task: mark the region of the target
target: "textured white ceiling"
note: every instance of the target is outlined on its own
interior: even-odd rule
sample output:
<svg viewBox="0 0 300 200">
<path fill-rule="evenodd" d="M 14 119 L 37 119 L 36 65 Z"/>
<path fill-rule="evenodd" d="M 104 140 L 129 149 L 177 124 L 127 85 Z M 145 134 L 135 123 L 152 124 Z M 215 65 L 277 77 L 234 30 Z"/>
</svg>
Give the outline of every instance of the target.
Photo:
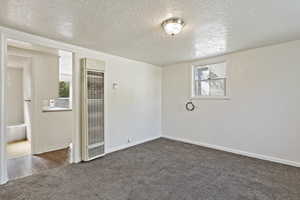
<svg viewBox="0 0 300 200">
<path fill-rule="evenodd" d="M 300 39 L 300 0 L 294 0 L 47 0 L 0 0 L 0 25 L 58 40 L 129 58 L 159 65 L 165 65 L 182 61 L 207 57 L 244 49 L 262 46 L 291 40 Z M 186 25 L 182 33 L 174 37 L 165 34 L 161 28 L 161 22 L 170 17 L 181 17 L 186 21 Z"/>
</svg>

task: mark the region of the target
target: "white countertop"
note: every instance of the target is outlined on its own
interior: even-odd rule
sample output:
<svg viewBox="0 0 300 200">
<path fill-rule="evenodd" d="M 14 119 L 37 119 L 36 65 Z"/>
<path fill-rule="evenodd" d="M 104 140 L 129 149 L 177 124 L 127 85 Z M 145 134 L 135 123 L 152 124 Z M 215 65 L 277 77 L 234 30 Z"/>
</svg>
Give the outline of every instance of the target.
<svg viewBox="0 0 300 200">
<path fill-rule="evenodd" d="M 54 107 L 46 107 L 41 111 L 46 112 L 55 112 L 68 111 L 72 111 L 72 109 L 70 108 Z"/>
</svg>

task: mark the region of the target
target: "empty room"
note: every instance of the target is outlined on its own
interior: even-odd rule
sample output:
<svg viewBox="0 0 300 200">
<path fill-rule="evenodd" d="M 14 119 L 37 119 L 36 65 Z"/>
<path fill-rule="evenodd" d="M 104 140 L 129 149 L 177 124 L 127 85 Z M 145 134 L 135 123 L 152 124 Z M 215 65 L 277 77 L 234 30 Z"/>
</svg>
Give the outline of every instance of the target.
<svg viewBox="0 0 300 200">
<path fill-rule="evenodd" d="M 300 200 L 300 78 L 300 1 L 294 0 L 278 1 L 268 0 L 239 1 L 235 0 L 46 0 L 0 0 L 0 200 L 219 200 Z"/>
</svg>

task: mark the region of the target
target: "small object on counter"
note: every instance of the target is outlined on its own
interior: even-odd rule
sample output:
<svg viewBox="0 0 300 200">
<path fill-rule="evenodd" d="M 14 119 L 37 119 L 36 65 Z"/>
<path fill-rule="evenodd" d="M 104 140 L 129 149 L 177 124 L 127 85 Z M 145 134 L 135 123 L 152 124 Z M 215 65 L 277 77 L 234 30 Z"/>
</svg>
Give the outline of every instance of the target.
<svg viewBox="0 0 300 200">
<path fill-rule="evenodd" d="M 49 107 L 51 108 L 55 107 L 55 99 L 50 99 L 49 102 Z"/>
</svg>

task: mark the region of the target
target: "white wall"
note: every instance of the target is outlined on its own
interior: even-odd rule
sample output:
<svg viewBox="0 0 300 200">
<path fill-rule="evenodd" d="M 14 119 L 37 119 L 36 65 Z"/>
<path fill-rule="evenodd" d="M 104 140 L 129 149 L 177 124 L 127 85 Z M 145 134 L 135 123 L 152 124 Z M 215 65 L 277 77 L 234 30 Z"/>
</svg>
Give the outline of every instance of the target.
<svg viewBox="0 0 300 200">
<path fill-rule="evenodd" d="M 7 165 L 6 144 L 6 140 L 7 138 L 5 134 L 7 129 L 6 124 L 6 85 L 6 73 L 7 75 L 6 68 L 6 43 L 4 34 L 0 31 L 0 184 L 2 184 L 6 183 L 8 179 L 7 176 Z"/>
<path fill-rule="evenodd" d="M 15 125 L 22 124 L 24 123 L 24 119 L 23 88 L 23 68 L 9 67 L 7 70 L 7 111 L 8 109 L 7 116 L 7 120 L 8 126 L 11 125 Z"/>
<path fill-rule="evenodd" d="M 58 48 L 64 50 L 75 52 L 74 64 L 75 63 L 74 71 L 73 90 L 74 94 L 73 105 L 73 114 L 74 126 L 72 131 L 74 151 L 72 156 L 73 162 L 80 162 L 80 139 L 81 141 L 80 131 L 80 59 L 85 57 L 103 60 L 106 64 L 106 105 L 106 113 L 107 119 L 105 120 L 106 142 L 106 150 L 109 152 L 131 145 L 159 137 L 161 133 L 161 68 L 153 65 L 103 53 L 72 45 L 29 34 L 11 29 L 0 27 L 1 39 L 6 37 L 11 39 L 20 40 L 53 48 Z M 6 181 L 5 159 L 1 156 L 0 165 L 2 183 Z M 120 84 L 119 89 L 112 91 L 112 83 L 117 80 Z M 0 154 L 4 156 L 4 146 L 0 145 Z M 5 60 L 1 59 L 5 53 L 1 52 L 0 57 L 3 68 Z M 1 83 L 4 83 L 4 75 L 1 70 Z M 0 126 L 1 130 L 0 135 L 0 140 L 3 136 L 3 126 Z M 3 87 L 1 87 L 1 103 L 3 95 Z M 128 144 L 128 138 L 132 138 L 132 142 Z M 5 45 L 2 45 L 3 50 Z"/>
<path fill-rule="evenodd" d="M 76 65 L 78 71 L 80 59 L 85 57 L 97 59 L 104 61 L 106 65 L 106 92 L 107 96 L 105 104 L 106 104 L 106 113 L 107 119 L 105 123 L 106 137 L 106 147 L 107 153 L 123 147 L 156 138 L 161 135 L 161 68 L 153 65 L 106 54 L 100 53 L 87 53 L 83 52 L 76 55 Z M 112 86 L 114 81 L 120 85 L 117 89 L 113 90 Z M 128 143 L 128 139 L 132 139 L 130 143 Z M 76 75 L 79 76 L 79 71 Z"/>
<path fill-rule="evenodd" d="M 235 53 L 226 56 L 230 78 L 230 100 L 203 100 L 193 101 L 200 108 L 193 112 L 186 112 L 184 105 L 190 94 L 190 68 L 192 64 L 200 62 L 189 62 L 163 67 L 162 90 L 163 135 L 196 143 L 203 143 L 209 146 L 230 148 L 226 150 L 238 150 L 248 152 L 254 155 L 267 158 L 272 157 L 276 160 L 300 166 L 300 133 L 299 115 L 300 111 L 300 94 L 299 89 L 300 81 L 299 77 L 300 71 L 300 40 L 288 43 Z"/>
<path fill-rule="evenodd" d="M 33 124 L 34 124 L 33 129 L 34 153 L 41 153 L 60 149 L 68 147 L 72 140 L 72 125 L 73 127 L 72 111 L 50 112 L 43 112 L 43 100 L 55 99 L 58 97 L 59 79 L 59 67 L 58 56 L 54 55 L 44 54 L 33 54 L 32 60 L 33 72 L 33 90 L 34 94 L 33 96 L 34 100 L 33 107 L 34 105 Z"/>
</svg>

